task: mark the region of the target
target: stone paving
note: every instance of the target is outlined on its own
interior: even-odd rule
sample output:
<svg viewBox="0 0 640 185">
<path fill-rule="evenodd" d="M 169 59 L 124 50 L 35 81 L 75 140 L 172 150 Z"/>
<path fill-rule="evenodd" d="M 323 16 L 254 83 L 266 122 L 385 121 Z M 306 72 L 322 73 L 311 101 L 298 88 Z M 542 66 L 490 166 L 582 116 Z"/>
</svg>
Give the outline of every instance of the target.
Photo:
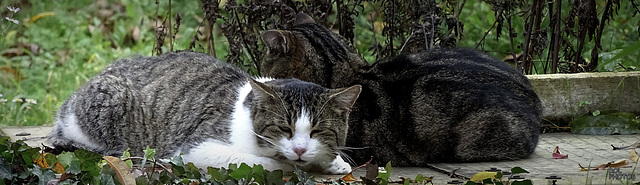
<svg viewBox="0 0 640 185">
<path fill-rule="evenodd" d="M 563 178 L 556 180 L 556 184 L 626 184 L 618 180 L 607 178 L 608 169 L 593 171 L 580 171 L 579 163 L 585 167 L 593 167 L 613 161 L 625 159 L 632 164 L 616 170 L 614 174 L 637 178 L 631 182 L 640 182 L 640 169 L 636 173 L 633 162 L 629 158 L 630 149 L 622 150 L 612 150 L 611 144 L 617 147 L 631 145 L 640 141 L 640 135 L 608 135 L 604 136 L 578 135 L 567 133 L 546 133 L 542 134 L 535 152 L 530 158 L 522 160 L 512 161 L 469 163 L 434 163 L 430 168 L 420 167 L 396 167 L 390 175 L 397 180 L 400 176 L 413 179 L 419 174 L 434 177 L 434 184 L 446 184 L 454 180 L 465 181 L 464 177 L 471 178 L 474 174 L 493 168 L 508 171 L 514 167 L 520 167 L 530 172 L 520 175 L 526 179 L 530 179 L 536 184 L 554 184 L 546 177 L 555 176 Z M 2 135 L 11 136 L 13 140 L 24 139 L 31 146 L 40 146 L 52 127 L 4 127 Z M 568 154 L 568 159 L 553 159 L 552 152 L 557 145 L 562 154 Z M 316 180 L 329 179 L 337 179 L 342 176 L 316 175 Z M 359 178 L 365 174 L 364 167 L 354 172 L 354 177 Z M 453 171 L 458 178 L 449 177 Z"/>
</svg>

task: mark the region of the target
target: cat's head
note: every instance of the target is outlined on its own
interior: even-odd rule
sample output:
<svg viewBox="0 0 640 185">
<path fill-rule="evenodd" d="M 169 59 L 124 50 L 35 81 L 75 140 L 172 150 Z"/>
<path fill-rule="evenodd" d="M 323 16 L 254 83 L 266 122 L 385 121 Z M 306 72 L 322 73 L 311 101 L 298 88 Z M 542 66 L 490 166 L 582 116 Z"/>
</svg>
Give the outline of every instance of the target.
<svg viewBox="0 0 640 185">
<path fill-rule="evenodd" d="M 362 57 L 357 51 L 346 39 L 318 24 L 310 17 L 306 14 L 300 12 L 297 16 L 293 27 L 285 30 L 270 30 L 263 32 L 262 37 L 263 42 L 268 51 L 263 57 L 260 67 L 260 72 L 262 76 L 268 76 L 276 78 L 297 78 L 301 80 L 315 83 L 327 87 L 343 87 L 349 83 L 341 84 L 335 82 L 349 81 L 349 76 L 354 74 L 358 67 L 367 64 Z"/>
<path fill-rule="evenodd" d="M 348 128 L 348 115 L 361 90 L 360 85 L 337 89 L 328 89 L 319 85 L 294 79 L 276 80 L 263 83 L 250 80 L 252 88 L 250 106 L 251 117 L 254 123 L 254 130 L 258 137 L 258 144 L 263 154 L 287 161 L 297 165 L 306 165 L 331 162 L 339 153 L 339 149 L 345 145 Z"/>
</svg>

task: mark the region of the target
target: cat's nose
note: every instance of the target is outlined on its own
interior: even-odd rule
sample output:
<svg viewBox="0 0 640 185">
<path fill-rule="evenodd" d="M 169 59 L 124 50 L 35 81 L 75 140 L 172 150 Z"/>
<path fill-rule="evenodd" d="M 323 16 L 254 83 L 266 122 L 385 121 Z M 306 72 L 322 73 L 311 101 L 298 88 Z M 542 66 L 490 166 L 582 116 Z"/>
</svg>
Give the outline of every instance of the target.
<svg viewBox="0 0 640 185">
<path fill-rule="evenodd" d="M 293 151 L 300 157 L 307 151 L 307 149 L 302 147 L 294 147 Z"/>
</svg>

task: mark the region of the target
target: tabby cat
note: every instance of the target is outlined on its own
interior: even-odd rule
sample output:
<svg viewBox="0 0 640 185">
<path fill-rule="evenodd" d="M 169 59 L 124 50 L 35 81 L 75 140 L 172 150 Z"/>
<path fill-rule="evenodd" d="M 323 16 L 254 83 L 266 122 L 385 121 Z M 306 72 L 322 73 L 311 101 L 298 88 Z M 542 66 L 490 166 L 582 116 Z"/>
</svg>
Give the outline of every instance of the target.
<svg viewBox="0 0 640 185">
<path fill-rule="evenodd" d="M 352 168 L 339 156 L 339 151 L 345 144 L 348 127 L 347 122 L 349 113 L 361 90 L 360 86 L 356 85 L 346 88 L 328 89 L 319 85 L 294 79 L 274 79 L 262 78 L 254 80 L 247 73 L 202 53 L 180 52 L 145 58 L 124 59 L 114 62 L 68 98 L 59 109 L 54 128 L 48 140 L 56 147 L 65 149 L 82 148 L 102 154 L 120 156 L 125 149 L 130 148 L 132 155 L 142 156 L 142 150 L 148 146 L 157 149 L 157 157 L 166 158 L 184 153 L 183 157 L 186 162 L 193 162 L 199 167 L 226 167 L 230 163 L 262 164 L 267 169 L 292 170 L 294 165 L 306 170 L 330 173 L 347 173 Z"/>
<path fill-rule="evenodd" d="M 372 155 L 375 161 L 383 164 L 391 160 L 395 166 L 425 166 L 429 162 L 461 162 L 511 160 L 525 158 L 533 152 L 538 142 L 541 107 L 540 101 L 526 77 L 512 67 L 485 54 L 467 49 L 434 49 L 416 54 L 402 55 L 395 58 L 382 60 L 369 65 L 345 39 L 317 24 L 306 14 L 300 13 L 296 19 L 293 27 L 285 30 L 271 30 L 263 32 L 262 37 L 268 51 L 261 64 L 261 74 L 281 78 L 295 78 L 316 83 L 328 87 L 338 87 L 358 84 L 362 84 L 362 91 L 350 115 L 346 147 L 366 149 L 354 150 L 349 155 L 359 163 L 367 162 Z"/>
</svg>

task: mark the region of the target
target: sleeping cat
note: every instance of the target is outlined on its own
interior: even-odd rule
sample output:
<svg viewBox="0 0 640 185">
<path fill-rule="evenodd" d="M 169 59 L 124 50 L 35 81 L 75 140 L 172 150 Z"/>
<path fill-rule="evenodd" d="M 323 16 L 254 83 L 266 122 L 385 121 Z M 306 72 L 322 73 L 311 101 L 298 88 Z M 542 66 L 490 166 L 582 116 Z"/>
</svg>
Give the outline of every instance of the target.
<svg viewBox="0 0 640 185">
<path fill-rule="evenodd" d="M 102 154 L 120 156 L 125 149 L 130 148 L 132 155 L 142 156 L 142 150 L 148 146 L 157 149 L 157 158 L 167 158 L 184 153 L 183 157 L 186 162 L 192 162 L 199 167 L 227 167 L 229 163 L 261 164 L 268 170 L 282 169 L 286 171 L 292 170 L 294 165 L 301 169 L 335 174 L 348 173 L 351 168 L 339 155 L 339 149 L 344 146 L 348 128 L 347 121 L 350 110 L 362 88 L 356 85 L 347 88 L 327 89 L 319 85 L 294 79 L 273 79 L 263 78 L 255 80 L 241 70 L 201 53 L 181 52 L 146 58 L 142 57 L 115 61 L 68 98 L 60 108 L 49 141 L 57 148 L 82 148 Z"/>
<path fill-rule="evenodd" d="M 494 59 L 485 54 L 467 49 L 433 49 L 422 53 L 399 56 L 395 58 L 382 60 L 369 65 L 345 39 L 317 24 L 306 14 L 300 13 L 296 19 L 292 28 L 284 30 L 271 30 L 263 32 L 262 39 L 268 50 L 261 64 L 261 74 L 281 78 L 295 78 L 316 83 L 328 87 L 339 87 L 357 84 L 362 84 L 362 91 L 351 112 L 346 146 L 365 149 L 353 150 L 351 156 L 357 163 L 363 163 L 369 160 L 371 156 L 379 163 L 393 162 L 394 166 L 425 166 L 429 162 L 461 162 L 511 160 L 525 158 L 533 152 L 538 142 L 541 107 L 540 101 L 526 77 L 509 65 Z"/>
</svg>

